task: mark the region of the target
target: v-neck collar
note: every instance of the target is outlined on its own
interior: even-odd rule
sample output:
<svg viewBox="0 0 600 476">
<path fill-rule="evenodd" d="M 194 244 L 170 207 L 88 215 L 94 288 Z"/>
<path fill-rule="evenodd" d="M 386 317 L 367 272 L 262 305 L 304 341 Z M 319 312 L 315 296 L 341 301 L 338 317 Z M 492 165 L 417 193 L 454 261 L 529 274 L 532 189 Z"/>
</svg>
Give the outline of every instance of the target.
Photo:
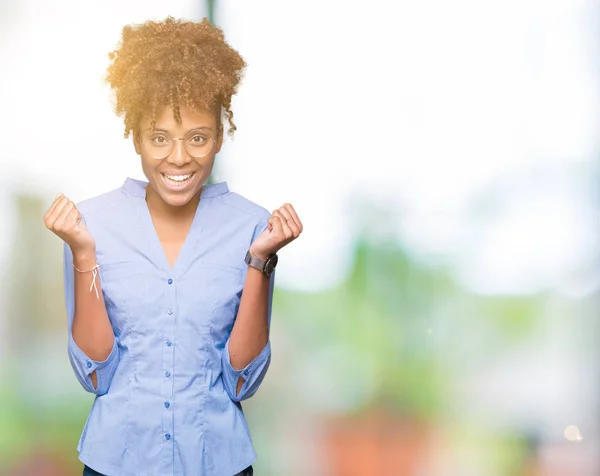
<svg viewBox="0 0 600 476">
<path fill-rule="evenodd" d="M 201 197 L 193 218 L 190 228 L 172 268 L 169 263 L 155 228 L 146 200 L 146 188 L 148 182 L 133 179 L 128 177 L 122 188 L 131 195 L 137 199 L 137 215 L 140 222 L 141 234 L 140 246 L 149 247 L 148 252 L 157 266 L 168 276 L 176 279 L 183 274 L 187 268 L 192 252 L 195 248 L 204 227 L 201 221 L 204 215 L 203 210 L 210 206 L 211 199 L 230 192 L 226 182 L 204 185 L 201 192 Z"/>
</svg>

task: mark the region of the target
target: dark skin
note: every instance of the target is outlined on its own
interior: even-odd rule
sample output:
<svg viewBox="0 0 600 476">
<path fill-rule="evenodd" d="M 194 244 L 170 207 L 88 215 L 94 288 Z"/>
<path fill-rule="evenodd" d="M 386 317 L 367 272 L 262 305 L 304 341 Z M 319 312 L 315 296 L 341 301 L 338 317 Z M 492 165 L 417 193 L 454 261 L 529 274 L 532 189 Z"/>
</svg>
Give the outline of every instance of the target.
<svg viewBox="0 0 600 476">
<path fill-rule="evenodd" d="M 149 183 L 146 189 L 146 199 L 156 232 L 170 267 L 174 265 L 189 231 L 201 196 L 201 189 L 211 173 L 215 158 L 222 145 L 223 131 L 217 115 L 209 111 L 197 111 L 182 107 L 180 111 L 181 122 L 175 121 L 172 108 L 167 108 L 156 118 L 156 128 L 163 130 L 173 138 L 187 137 L 190 131 L 202 130 L 205 137 L 215 141 L 209 153 L 199 158 L 192 157 L 186 150 L 182 141 L 176 141 L 172 152 L 160 161 L 149 155 L 144 134 L 149 132 L 149 120 L 141 121 L 139 133 L 134 135 L 134 147 L 141 158 L 143 170 Z M 268 312 L 270 279 L 251 266 L 247 273 L 239 309 L 229 342 L 230 361 L 234 369 L 244 369 L 263 349 L 269 340 Z M 75 272 L 75 310 L 72 329 L 73 338 L 82 351 L 93 360 L 104 361 L 109 355 L 114 343 L 114 335 L 103 300 L 89 291 L 92 274 Z M 73 201 L 59 195 L 45 215 L 46 226 L 70 246 L 75 266 L 81 270 L 91 269 L 96 263 L 95 241 L 81 220 L 81 216 Z M 291 204 L 285 204 L 272 213 L 268 221 L 268 227 L 251 245 L 250 252 L 264 260 L 298 237 L 303 226 Z M 97 375 L 95 371 L 91 375 L 93 386 L 97 389 Z M 244 380 L 240 378 L 237 385 L 238 395 Z M 95 280 L 100 293 L 100 282 Z"/>
<path fill-rule="evenodd" d="M 171 137 L 182 138 L 192 130 L 200 130 L 207 133 L 204 137 L 214 138 L 215 142 L 209 154 L 200 158 L 193 158 L 187 152 L 182 141 L 174 141 L 174 148 L 169 156 L 161 160 L 151 157 L 142 142 L 149 142 L 151 137 L 150 122 L 147 118 L 140 123 L 140 131 L 135 135 L 134 144 L 136 151 L 141 156 L 142 168 L 149 184 L 146 190 L 146 201 L 158 236 L 170 266 L 173 267 L 188 233 L 199 202 L 202 186 L 209 177 L 213 167 L 216 155 L 221 149 L 223 137 L 223 130 L 215 114 L 207 111 L 199 112 L 183 107 L 180 110 L 181 122 L 176 122 L 172 108 L 166 108 L 156 119 L 156 128 L 164 131 Z M 172 190 L 168 185 L 165 176 L 184 176 L 193 174 L 188 185 L 183 190 Z"/>
</svg>

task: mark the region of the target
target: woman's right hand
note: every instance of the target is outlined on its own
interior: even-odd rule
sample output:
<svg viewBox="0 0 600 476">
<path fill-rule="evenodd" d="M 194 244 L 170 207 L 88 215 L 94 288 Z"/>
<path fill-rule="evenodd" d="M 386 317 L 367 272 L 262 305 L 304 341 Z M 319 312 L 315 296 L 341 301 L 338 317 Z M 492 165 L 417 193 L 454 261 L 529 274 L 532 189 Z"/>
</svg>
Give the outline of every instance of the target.
<svg viewBox="0 0 600 476">
<path fill-rule="evenodd" d="M 46 227 L 54 233 L 66 243 L 71 249 L 73 255 L 90 252 L 91 253 L 95 252 L 95 241 L 86 226 L 79 211 L 74 203 L 62 194 L 59 194 L 44 216 L 44 220 Z"/>
</svg>

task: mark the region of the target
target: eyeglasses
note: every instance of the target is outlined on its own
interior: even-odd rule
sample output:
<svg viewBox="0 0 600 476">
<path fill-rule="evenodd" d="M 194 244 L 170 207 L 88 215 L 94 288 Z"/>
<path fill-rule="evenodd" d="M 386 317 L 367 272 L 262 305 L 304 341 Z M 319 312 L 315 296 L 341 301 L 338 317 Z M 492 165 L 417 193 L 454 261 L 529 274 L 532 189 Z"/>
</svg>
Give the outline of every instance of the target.
<svg viewBox="0 0 600 476">
<path fill-rule="evenodd" d="M 209 154 L 212 150 L 214 146 L 215 140 L 210 132 L 202 129 L 196 129 L 188 132 L 184 138 L 172 138 L 167 133 L 160 131 L 150 131 L 143 134 L 141 145 L 145 150 L 148 155 L 155 159 L 160 160 L 164 159 L 170 155 L 174 148 L 175 141 L 183 141 L 184 147 L 188 154 L 194 158 L 200 158 Z"/>
</svg>

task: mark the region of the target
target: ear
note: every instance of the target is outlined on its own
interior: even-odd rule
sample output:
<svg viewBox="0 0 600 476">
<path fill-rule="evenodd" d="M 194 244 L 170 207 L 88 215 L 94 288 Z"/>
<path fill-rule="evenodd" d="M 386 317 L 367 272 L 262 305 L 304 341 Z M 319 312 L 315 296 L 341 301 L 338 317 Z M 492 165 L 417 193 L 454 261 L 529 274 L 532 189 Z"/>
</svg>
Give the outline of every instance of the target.
<svg viewBox="0 0 600 476">
<path fill-rule="evenodd" d="M 221 149 L 223 142 L 223 137 L 224 129 L 222 124 L 220 124 L 217 136 L 216 147 L 216 153 L 219 153 Z"/>
<path fill-rule="evenodd" d="M 132 138 L 133 136 L 133 142 L 136 153 L 141 156 L 141 146 L 140 142 L 139 131 L 133 131 Z"/>
</svg>

